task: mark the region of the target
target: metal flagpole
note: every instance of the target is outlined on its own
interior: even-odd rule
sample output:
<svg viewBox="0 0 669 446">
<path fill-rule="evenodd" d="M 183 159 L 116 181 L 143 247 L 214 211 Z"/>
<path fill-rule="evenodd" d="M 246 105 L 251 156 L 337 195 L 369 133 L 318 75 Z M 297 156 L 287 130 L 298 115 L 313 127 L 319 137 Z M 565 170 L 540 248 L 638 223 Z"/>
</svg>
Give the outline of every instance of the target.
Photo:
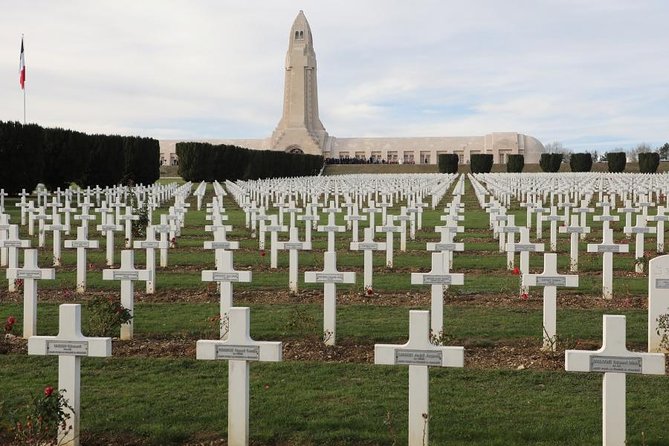
<svg viewBox="0 0 669 446">
<path fill-rule="evenodd" d="M 24 125 L 26 125 L 26 90 L 25 75 L 24 75 L 22 84 L 23 96 L 23 105 L 24 111 L 23 115 L 24 119 Z M 23 64 L 21 68 L 25 71 L 25 60 L 24 39 L 24 34 L 22 34 L 22 41 L 21 50 L 22 64 Z"/>
</svg>

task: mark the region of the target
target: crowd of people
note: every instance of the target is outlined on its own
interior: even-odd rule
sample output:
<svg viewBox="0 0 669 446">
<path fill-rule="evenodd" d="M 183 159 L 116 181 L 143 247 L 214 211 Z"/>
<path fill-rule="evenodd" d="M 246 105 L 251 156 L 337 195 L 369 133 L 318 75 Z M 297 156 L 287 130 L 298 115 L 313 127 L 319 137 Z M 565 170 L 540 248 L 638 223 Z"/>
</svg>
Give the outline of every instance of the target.
<svg viewBox="0 0 669 446">
<path fill-rule="evenodd" d="M 343 157 L 339 158 L 325 158 L 325 164 L 389 164 L 399 164 L 397 160 L 392 160 L 390 161 L 372 157 L 368 158 L 360 158 Z M 409 161 L 405 161 L 404 164 L 414 164 L 413 160 Z"/>
</svg>

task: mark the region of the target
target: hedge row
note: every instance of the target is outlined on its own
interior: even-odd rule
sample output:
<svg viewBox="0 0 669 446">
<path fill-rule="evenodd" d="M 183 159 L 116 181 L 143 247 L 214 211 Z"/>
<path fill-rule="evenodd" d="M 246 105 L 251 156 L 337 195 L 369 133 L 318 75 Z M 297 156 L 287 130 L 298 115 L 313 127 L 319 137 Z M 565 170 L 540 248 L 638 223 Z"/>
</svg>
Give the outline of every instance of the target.
<svg viewBox="0 0 669 446">
<path fill-rule="evenodd" d="M 650 153 L 638 153 L 639 171 L 641 173 L 656 173 L 660 161 L 660 157 L 658 153 L 654 152 Z"/>
<path fill-rule="evenodd" d="M 592 170 L 592 166 L 593 162 L 591 153 L 572 153 L 569 160 L 570 164 L 570 168 L 572 172 L 589 172 Z"/>
<path fill-rule="evenodd" d="M 493 154 L 472 154 L 470 157 L 470 168 L 472 173 L 488 173 L 491 171 L 493 164 Z"/>
<path fill-rule="evenodd" d="M 524 167 L 524 155 L 520 154 L 509 154 L 507 160 L 507 172 L 512 173 L 519 173 L 523 171 Z"/>
<path fill-rule="evenodd" d="M 231 145 L 214 145 L 207 143 L 177 143 L 176 152 L 179 159 L 179 173 L 186 181 L 243 180 L 253 180 L 262 178 L 304 176 L 317 174 L 323 166 L 323 156 L 298 154 L 292 154 L 278 151 L 260 150 L 253 150 Z"/>
<path fill-rule="evenodd" d="M 541 155 L 539 164 L 543 172 L 558 172 L 562 163 L 563 155 L 562 153 L 542 153 Z"/>
<path fill-rule="evenodd" d="M 438 154 L 438 167 L 440 173 L 458 173 L 459 156 L 456 154 Z"/>
<path fill-rule="evenodd" d="M 626 163 L 626 152 L 610 152 L 612 153 L 607 153 L 607 157 L 608 171 L 612 173 L 619 173 L 625 171 Z"/>
<path fill-rule="evenodd" d="M 73 182 L 83 187 L 96 185 L 109 186 L 124 183 L 130 180 L 136 183 L 151 184 L 159 178 L 159 144 L 157 140 L 148 138 L 101 135 L 90 135 L 75 131 L 57 128 L 43 128 L 34 124 L 23 125 L 17 122 L 0 122 L 0 188 L 11 194 L 15 194 L 24 189 L 32 191 L 39 182 L 44 183 L 49 189 L 66 188 Z"/>
</svg>

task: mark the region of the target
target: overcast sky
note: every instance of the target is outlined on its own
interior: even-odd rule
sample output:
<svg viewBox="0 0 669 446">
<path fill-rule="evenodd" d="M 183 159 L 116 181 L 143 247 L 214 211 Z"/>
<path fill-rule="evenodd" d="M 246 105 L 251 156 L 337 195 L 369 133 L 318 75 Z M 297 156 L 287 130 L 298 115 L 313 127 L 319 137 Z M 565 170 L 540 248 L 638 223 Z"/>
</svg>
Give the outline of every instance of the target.
<svg viewBox="0 0 669 446">
<path fill-rule="evenodd" d="M 20 38 L 25 33 L 28 121 L 90 132 L 148 136 L 160 139 L 259 138 L 269 136 L 281 117 L 285 58 L 290 28 L 299 10 L 303 9 L 312 29 L 317 60 L 321 120 L 330 134 L 339 137 L 386 136 L 472 136 L 498 131 L 514 131 L 534 136 L 546 144 L 557 140 L 573 150 L 628 148 L 643 142 L 655 147 L 669 141 L 669 0 L 454 0 L 363 0 L 125 1 L 66 1 L 0 0 L 0 120 L 23 120 L 23 96 L 18 83 Z"/>
</svg>

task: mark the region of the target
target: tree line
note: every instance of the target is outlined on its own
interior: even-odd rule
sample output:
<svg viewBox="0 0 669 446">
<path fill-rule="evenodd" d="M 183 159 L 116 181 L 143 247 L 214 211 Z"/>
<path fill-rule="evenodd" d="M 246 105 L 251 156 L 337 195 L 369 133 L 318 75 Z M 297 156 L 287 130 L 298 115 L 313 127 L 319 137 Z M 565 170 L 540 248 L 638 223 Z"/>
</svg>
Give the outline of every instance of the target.
<svg viewBox="0 0 669 446">
<path fill-rule="evenodd" d="M 0 122 L 0 188 L 13 195 L 24 189 L 32 192 L 38 183 L 43 183 L 48 189 L 65 188 L 74 183 L 82 187 L 93 186 L 109 186 L 131 182 L 138 184 L 153 184 L 159 177 L 160 154 L 158 141 L 151 138 L 115 135 L 87 134 L 73 130 L 58 128 L 44 128 L 35 124 L 22 124 L 18 122 Z"/>
</svg>

